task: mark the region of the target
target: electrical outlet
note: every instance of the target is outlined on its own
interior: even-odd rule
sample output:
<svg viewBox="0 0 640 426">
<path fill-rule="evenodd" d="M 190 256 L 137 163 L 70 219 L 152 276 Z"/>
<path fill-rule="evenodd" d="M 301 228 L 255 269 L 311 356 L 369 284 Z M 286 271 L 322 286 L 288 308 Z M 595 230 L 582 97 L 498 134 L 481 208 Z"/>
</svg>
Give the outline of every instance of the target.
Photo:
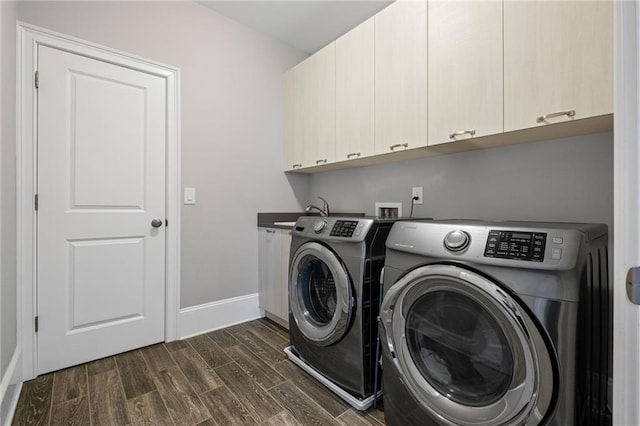
<svg viewBox="0 0 640 426">
<path fill-rule="evenodd" d="M 412 197 L 417 197 L 417 199 L 413 200 L 413 204 L 423 204 L 423 187 L 413 187 L 412 190 Z"/>
</svg>

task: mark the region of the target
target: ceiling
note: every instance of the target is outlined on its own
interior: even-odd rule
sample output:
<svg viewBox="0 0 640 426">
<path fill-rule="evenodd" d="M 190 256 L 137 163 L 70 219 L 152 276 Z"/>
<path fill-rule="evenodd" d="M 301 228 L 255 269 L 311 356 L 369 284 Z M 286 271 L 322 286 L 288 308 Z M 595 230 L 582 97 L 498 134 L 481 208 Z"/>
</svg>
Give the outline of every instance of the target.
<svg viewBox="0 0 640 426">
<path fill-rule="evenodd" d="M 238 22 L 281 41 L 302 51 L 312 53 L 334 40 L 393 2 L 389 0 L 340 0 L 336 1 L 294 0 L 279 1 L 275 0 L 248 1 L 242 0 L 218 1 L 202 0 L 199 3 L 220 13 Z"/>
</svg>

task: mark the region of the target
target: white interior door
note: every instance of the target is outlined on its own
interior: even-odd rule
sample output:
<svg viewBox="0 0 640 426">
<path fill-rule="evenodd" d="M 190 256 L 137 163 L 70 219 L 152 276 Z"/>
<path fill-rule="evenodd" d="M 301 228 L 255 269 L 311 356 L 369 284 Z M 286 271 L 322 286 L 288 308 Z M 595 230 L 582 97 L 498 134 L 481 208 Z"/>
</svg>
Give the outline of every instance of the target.
<svg viewBox="0 0 640 426">
<path fill-rule="evenodd" d="M 39 198 L 37 218 L 37 313 L 39 320 L 37 339 L 38 373 L 44 373 L 164 340 L 165 284 L 165 195 L 166 97 L 165 79 L 154 75 L 41 45 L 38 49 L 38 66 L 40 78 L 38 93 L 38 165 L 37 187 Z M 159 219 L 158 227 L 151 226 L 154 218 Z"/>
</svg>

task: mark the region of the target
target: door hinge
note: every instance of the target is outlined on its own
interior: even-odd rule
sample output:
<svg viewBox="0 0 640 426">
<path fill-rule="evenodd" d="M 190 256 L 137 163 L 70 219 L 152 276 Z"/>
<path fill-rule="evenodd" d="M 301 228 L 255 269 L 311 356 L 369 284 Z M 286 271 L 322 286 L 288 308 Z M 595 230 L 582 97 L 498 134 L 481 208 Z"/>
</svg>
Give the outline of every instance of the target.
<svg viewBox="0 0 640 426">
<path fill-rule="evenodd" d="M 37 333 L 39 330 L 39 317 L 37 316 L 35 316 L 34 327 L 35 325 L 35 332 Z"/>
<path fill-rule="evenodd" d="M 34 77 L 35 83 L 35 87 L 38 88 L 39 88 L 39 72 L 37 69 L 35 72 L 35 79 Z"/>
<path fill-rule="evenodd" d="M 39 201 L 38 194 L 35 194 L 34 199 L 34 205 L 36 212 L 38 209 L 39 205 Z"/>
</svg>

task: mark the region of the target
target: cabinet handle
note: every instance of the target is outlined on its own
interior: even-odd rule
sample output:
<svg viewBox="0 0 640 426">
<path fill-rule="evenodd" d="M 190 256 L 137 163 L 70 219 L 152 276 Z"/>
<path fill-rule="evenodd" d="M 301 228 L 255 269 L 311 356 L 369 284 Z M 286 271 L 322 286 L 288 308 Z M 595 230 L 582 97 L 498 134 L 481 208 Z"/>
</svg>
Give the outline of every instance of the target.
<svg viewBox="0 0 640 426">
<path fill-rule="evenodd" d="M 316 160 L 316 165 L 321 164 L 325 164 L 327 163 L 327 159 L 318 159 L 320 160 Z"/>
<path fill-rule="evenodd" d="M 536 122 L 539 123 L 546 121 L 547 119 L 559 117 L 564 116 L 570 117 L 574 117 L 575 115 L 575 110 L 571 110 L 567 111 L 564 111 L 547 114 L 537 117 Z"/>
<path fill-rule="evenodd" d="M 302 166 L 302 164 L 298 163 L 299 164 L 294 164 L 292 165 L 292 169 L 301 168 Z"/>
<path fill-rule="evenodd" d="M 476 131 L 474 130 L 476 129 L 472 129 L 470 130 L 466 130 L 458 131 L 454 132 L 449 135 L 450 139 L 456 139 L 457 136 L 459 136 L 467 134 L 471 135 L 472 137 L 475 136 Z"/>
<path fill-rule="evenodd" d="M 351 157 L 355 156 L 356 158 L 360 157 L 361 153 L 359 152 L 353 152 L 355 153 L 351 153 L 347 154 L 347 159 L 351 159 Z"/>
<path fill-rule="evenodd" d="M 275 235 L 276 231 L 272 229 L 267 229 L 266 232 L 269 233 L 274 233 Z"/>
<path fill-rule="evenodd" d="M 408 143 L 404 142 L 406 143 L 395 144 L 390 146 L 389 149 L 394 152 L 395 148 L 402 147 L 406 149 L 408 147 Z"/>
</svg>

